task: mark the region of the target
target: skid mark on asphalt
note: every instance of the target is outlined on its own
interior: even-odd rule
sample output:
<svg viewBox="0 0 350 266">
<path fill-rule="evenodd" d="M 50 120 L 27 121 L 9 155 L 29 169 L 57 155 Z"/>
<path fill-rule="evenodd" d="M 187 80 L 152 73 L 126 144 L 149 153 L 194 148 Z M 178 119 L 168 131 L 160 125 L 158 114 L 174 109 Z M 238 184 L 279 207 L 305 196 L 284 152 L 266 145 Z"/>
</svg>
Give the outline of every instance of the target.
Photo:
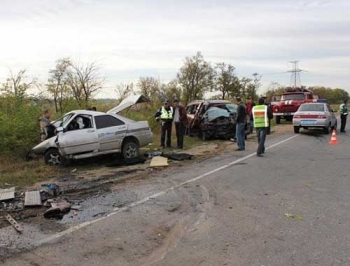
<svg viewBox="0 0 350 266">
<path fill-rule="evenodd" d="M 169 188 L 137 201 L 130 204 L 121 208 L 115 208 L 113 212 L 105 216 L 95 220 L 79 224 L 70 228 L 69 229 L 51 236 L 38 242 L 33 245 L 35 246 L 39 246 L 45 243 L 47 243 L 74 232 L 80 229 L 90 225 L 94 224 L 119 213 L 140 205 L 148 201 L 159 197 L 166 194 L 170 191 L 177 189 L 183 186 L 197 181 L 218 172 L 240 163 L 256 155 L 255 151 L 254 153 L 248 155 L 220 167 L 216 168 L 213 170 L 201 175 L 173 186 Z M 298 134 L 278 142 L 266 148 L 268 150 L 280 145 L 293 139 L 299 136 Z"/>
<path fill-rule="evenodd" d="M 169 232 L 166 236 L 161 246 L 157 248 L 152 253 L 145 257 L 140 259 L 136 263 L 134 262 L 130 265 L 137 265 L 148 266 L 153 265 L 158 262 L 162 260 L 167 256 L 170 251 L 175 249 L 179 242 L 183 239 L 185 243 L 194 242 L 200 240 L 204 237 L 209 237 L 210 230 L 214 224 L 212 220 L 208 214 L 212 209 L 214 205 L 215 198 L 211 195 L 210 188 L 200 185 L 201 196 L 198 203 L 198 200 L 196 205 L 189 204 L 190 208 L 194 208 L 201 213 L 194 215 L 188 215 L 183 218 L 172 227 Z M 182 192 L 180 195 L 182 198 L 187 193 Z M 187 201 L 192 200 L 189 196 Z"/>
</svg>

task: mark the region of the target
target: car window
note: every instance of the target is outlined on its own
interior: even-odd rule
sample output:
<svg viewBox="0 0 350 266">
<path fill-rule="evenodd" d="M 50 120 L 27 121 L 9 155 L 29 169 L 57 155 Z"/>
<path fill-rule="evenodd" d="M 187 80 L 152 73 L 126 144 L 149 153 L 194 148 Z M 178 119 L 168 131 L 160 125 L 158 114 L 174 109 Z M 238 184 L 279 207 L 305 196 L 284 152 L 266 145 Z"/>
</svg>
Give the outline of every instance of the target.
<svg viewBox="0 0 350 266">
<path fill-rule="evenodd" d="M 108 115 L 102 115 L 100 116 L 95 116 L 95 118 L 96 128 L 98 129 L 110 127 L 123 125 L 126 124 L 122 121 L 112 116 Z"/>
<path fill-rule="evenodd" d="M 324 104 L 304 104 L 300 106 L 299 111 L 310 111 L 323 112 L 325 111 Z"/>
<path fill-rule="evenodd" d="M 198 106 L 198 104 L 193 104 L 195 105 L 188 106 L 187 113 L 188 114 L 195 114 L 197 110 Z"/>
<path fill-rule="evenodd" d="M 67 129 L 68 131 L 77 130 L 81 129 L 92 128 L 92 120 L 91 116 L 87 115 L 78 115 L 68 124 Z"/>
</svg>

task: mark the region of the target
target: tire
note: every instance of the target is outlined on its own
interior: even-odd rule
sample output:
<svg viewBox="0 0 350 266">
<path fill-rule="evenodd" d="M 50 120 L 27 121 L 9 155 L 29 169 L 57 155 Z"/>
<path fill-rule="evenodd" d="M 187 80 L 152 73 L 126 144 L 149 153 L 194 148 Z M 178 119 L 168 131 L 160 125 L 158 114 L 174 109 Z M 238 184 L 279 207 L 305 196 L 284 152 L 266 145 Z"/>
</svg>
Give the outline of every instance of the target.
<svg viewBox="0 0 350 266">
<path fill-rule="evenodd" d="M 280 116 L 276 116 L 276 124 L 280 124 L 281 122 L 281 117 Z"/>
<path fill-rule="evenodd" d="M 298 134 L 300 131 L 300 127 L 296 126 L 294 126 L 294 133 Z"/>
<path fill-rule="evenodd" d="M 140 156 L 139 147 L 136 143 L 132 141 L 127 141 L 123 146 L 122 150 L 122 154 L 124 159 L 131 159 L 136 158 Z"/>
<path fill-rule="evenodd" d="M 44 158 L 45 162 L 47 165 L 58 166 L 62 165 L 62 157 L 59 153 L 58 149 L 53 148 L 48 150 L 47 150 L 44 155 Z"/>
<path fill-rule="evenodd" d="M 324 129 L 324 133 L 327 134 L 329 134 L 330 130 L 330 126 L 326 126 Z"/>
</svg>

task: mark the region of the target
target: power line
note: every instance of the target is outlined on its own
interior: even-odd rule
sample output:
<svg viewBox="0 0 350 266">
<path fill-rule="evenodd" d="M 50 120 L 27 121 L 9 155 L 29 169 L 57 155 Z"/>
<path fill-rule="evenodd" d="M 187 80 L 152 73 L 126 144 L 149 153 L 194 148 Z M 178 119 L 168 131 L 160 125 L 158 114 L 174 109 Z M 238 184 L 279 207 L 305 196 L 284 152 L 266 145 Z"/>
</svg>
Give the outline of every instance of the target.
<svg viewBox="0 0 350 266">
<path fill-rule="evenodd" d="M 301 82 L 300 73 L 306 70 L 303 70 L 298 67 L 298 62 L 300 61 L 292 61 L 290 62 L 292 65 L 292 70 L 286 71 L 290 73 L 291 73 L 290 84 L 290 86 L 294 88 L 301 87 Z"/>
</svg>

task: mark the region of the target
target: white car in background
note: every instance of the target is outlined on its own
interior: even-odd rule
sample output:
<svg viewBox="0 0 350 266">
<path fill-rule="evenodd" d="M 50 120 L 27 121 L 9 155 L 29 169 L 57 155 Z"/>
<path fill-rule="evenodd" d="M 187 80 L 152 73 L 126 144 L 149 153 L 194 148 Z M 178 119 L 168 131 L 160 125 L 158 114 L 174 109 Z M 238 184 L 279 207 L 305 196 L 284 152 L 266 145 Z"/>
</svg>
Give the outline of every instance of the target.
<svg viewBox="0 0 350 266">
<path fill-rule="evenodd" d="M 132 105 L 146 101 L 145 97 L 141 95 L 134 95 L 125 99 L 116 107 L 106 113 L 94 111 L 82 110 L 77 110 L 69 112 L 53 123 L 56 127 L 57 135 L 42 142 L 33 148 L 32 152 L 37 155 L 43 154 L 45 159 L 45 163 L 52 165 L 60 165 L 64 160 L 88 158 L 106 154 L 122 153 L 124 159 L 131 159 L 140 156 L 139 148 L 147 145 L 153 141 L 153 135 L 147 121 L 136 121 L 129 119 L 117 114 L 123 110 L 132 106 Z"/>
<path fill-rule="evenodd" d="M 337 130 L 337 119 L 334 112 L 328 104 L 320 102 L 313 102 L 311 103 L 304 103 L 299 107 L 298 111 L 294 114 L 293 119 L 294 132 L 299 134 L 300 128 L 307 129 L 322 129 L 325 134 L 329 134 L 330 130 Z"/>
</svg>

